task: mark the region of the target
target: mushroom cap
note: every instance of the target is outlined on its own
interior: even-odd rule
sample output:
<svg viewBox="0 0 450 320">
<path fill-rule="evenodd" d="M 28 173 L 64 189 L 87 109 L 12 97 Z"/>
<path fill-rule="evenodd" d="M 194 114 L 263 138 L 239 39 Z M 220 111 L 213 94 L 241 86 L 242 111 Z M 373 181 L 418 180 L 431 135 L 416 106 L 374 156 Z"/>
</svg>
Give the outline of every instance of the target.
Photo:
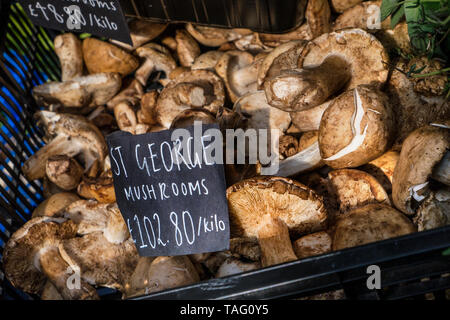
<svg viewBox="0 0 450 320">
<path fill-rule="evenodd" d="M 344 213 L 354 208 L 363 206 L 372 203 L 390 205 L 390 201 L 388 195 L 379 182 L 371 175 L 363 171 L 351 169 L 338 169 L 330 172 L 328 175 L 330 186 L 336 196 L 340 206 L 340 211 Z"/>
<path fill-rule="evenodd" d="M 331 251 L 332 243 L 332 239 L 328 233 L 324 231 L 313 233 L 302 237 L 298 239 L 293 243 L 293 247 L 296 255 L 300 259 L 327 253 Z"/>
<path fill-rule="evenodd" d="M 224 53 L 216 64 L 215 69 L 216 73 L 222 78 L 226 86 L 230 98 L 233 103 L 240 97 L 248 93 L 256 90 L 256 83 L 257 65 L 253 56 L 248 52 L 236 50 L 231 50 Z"/>
<path fill-rule="evenodd" d="M 43 126 L 47 136 L 52 140 L 49 143 L 28 159 L 23 165 L 22 170 L 27 177 L 31 180 L 45 177 L 45 166 L 47 159 L 53 155 L 61 154 L 73 157 L 76 156 L 78 160 L 83 160 L 83 166 L 87 171 L 95 161 L 103 163 L 107 153 L 107 148 L 105 140 L 102 134 L 97 127 L 85 118 L 81 116 L 68 114 L 62 114 L 46 111 L 39 111 L 36 115 L 39 124 Z"/>
<path fill-rule="evenodd" d="M 80 164 L 73 158 L 65 155 L 57 155 L 49 158 L 46 163 L 46 174 L 48 179 L 62 189 L 68 191 L 75 189 L 78 185 L 80 181 L 84 171 Z"/>
<path fill-rule="evenodd" d="M 328 0 L 317 0 L 313 1 L 308 1 L 306 10 L 305 15 L 309 28 L 312 38 L 315 38 L 325 33 L 329 32 L 331 28 L 330 24 L 331 12 L 329 2 Z"/>
<path fill-rule="evenodd" d="M 278 129 L 284 132 L 288 129 L 291 121 L 289 113 L 270 106 L 267 102 L 264 91 L 255 91 L 257 92 L 250 93 L 243 96 L 238 100 L 236 102 L 234 106 L 234 111 L 242 114 L 248 118 L 248 128 L 259 129 Z"/>
<path fill-rule="evenodd" d="M 153 69 L 159 71 L 164 71 L 167 76 L 178 66 L 167 48 L 158 44 L 154 43 L 148 43 L 136 49 L 136 53 L 139 57 L 144 58 L 150 60 L 153 64 Z"/>
<path fill-rule="evenodd" d="M 130 35 L 132 39 L 133 44 L 133 48 L 136 48 L 158 37 L 167 28 L 168 24 L 163 24 L 151 22 L 147 20 L 141 19 L 135 19 L 131 21 L 130 20 L 129 25 Z"/>
<path fill-rule="evenodd" d="M 32 219 L 23 225 L 19 230 L 14 233 L 6 244 L 3 254 L 3 265 L 6 276 L 13 286 L 24 291 L 33 294 L 39 294 L 45 285 L 46 277 L 40 270 L 39 257 L 40 250 L 46 250 L 47 247 L 57 247 L 59 241 L 64 239 L 73 238 L 76 234 L 76 227 L 74 223 L 62 218 L 40 217 Z"/>
<path fill-rule="evenodd" d="M 320 153 L 326 164 L 336 169 L 341 168 L 357 167 L 377 158 L 383 154 L 387 149 L 392 141 L 395 125 L 394 114 L 387 98 L 383 93 L 369 86 L 359 86 L 356 88 L 346 92 L 334 99 L 322 116 L 319 133 L 319 139 Z"/>
<path fill-rule="evenodd" d="M 418 227 L 418 231 L 428 230 L 448 225 L 450 224 L 450 188 L 445 188 L 431 193 L 429 197 L 422 203 L 417 211 L 417 215 L 414 220 Z"/>
<path fill-rule="evenodd" d="M 222 81 L 217 75 L 210 71 L 206 70 L 192 70 L 181 74 L 170 82 L 164 89 L 161 94 L 162 96 L 168 91 L 180 84 L 191 84 L 191 85 L 203 88 L 204 94 L 206 100 L 202 106 L 204 108 L 214 113 L 215 114 L 219 108 L 223 106 L 225 99 L 225 93 L 224 86 Z M 161 96 L 157 103 L 160 104 Z M 162 111 L 166 108 L 164 108 L 160 111 Z M 170 127 L 170 124 L 167 125 Z"/>
<path fill-rule="evenodd" d="M 192 108 L 183 111 L 176 116 L 172 122 L 171 129 L 182 128 L 190 127 L 194 125 L 195 121 L 200 121 L 204 125 L 209 124 L 213 124 L 217 122 L 215 116 L 209 111 L 202 108 Z"/>
<path fill-rule="evenodd" d="M 407 217 L 400 212 L 393 208 L 385 205 L 375 204 L 369 204 L 369 205 L 355 209 L 348 213 L 338 220 L 335 227 L 335 231 L 333 239 L 333 250 L 338 250 L 383 240 L 404 235 L 411 233 L 416 232 L 416 228 Z"/>
<path fill-rule="evenodd" d="M 259 89 L 262 89 L 263 84 L 266 79 L 277 75 L 284 69 L 291 69 L 297 67 L 299 57 L 308 42 L 300 40 L 293 40 L 278 46 L 267 55 L 264 59 L 258 71 L 257 82 Z"/>
<path fill-rule="evenodd" d="M 35 218 L 44 216 L 51 217 L 55 216 L 72 203 L 81 199 L 75 194 L 68 192 L 60 192 L 62 193 L 57 193 L 53 195 L 44 201 L 33 211 L 32 218 Z"/>
<path fill-rule="evenodd" d="M 216 278 L 220 278 L 249 271 L 258 269 L 261 267 L 259 263 L 260 262 L 246 262 L 240 260 L 240 259 L 233 257 L 229 257 L 231 258 L 226 259 L 219 268 L 216 274 Z"/>
<path fill-rule="evenodd" d="M 362 2 L 364 0 L 331 0 L 331 4 L 333 8 L 336 12 L 342 12 L 349 8 L 350 8 Z"/>
<path fill-rule="evenodd" d="M 77 234 L 82 235 L 88 234 L 94 232 L 101 231 L 105 230 L 108 222 L 109 217 L 111 213 L 113 206 L 109 204 L 101 204 L 94 200 L 81 200 L 74 202 L 70 205 L 64 210 L 64 217 L 69 219 L 74 222 L 77 226 Z"/>
<path fill-rule="evenodd" d="M 224 52 L 220 51 L 212 50 L 204 53 L 197 57 L 191 67 L 191 70 L 207 70 L 214 71 L 215 67 L 220 59 L 224 53 Z"/>
<path fill-rule="evenodd" d="M 197 57 L 201 54 L 201 50 L 198 44 L 194 38 L 186 31 L 181 29 L 177 29 L 175 38 L 177 45 L 177 53 L 180 65 L 186 67 L 191 67 Z"/>
<path fill-rule="evenodd" d="M 399 158 L 399 153 L 395 151 L 388 151 L 381 156 L 365 165 L 359 168 L 368 173 L 378 180 L 388 194 L 391 194 L 392 188 L 392 183 L 395 167 Z"/>
<path fill-rule="evenodd" d="M 103 232 L 93 232 L 80 237 L 65 240 L 60 244 L 59 248 L 62 258 L 73 268 L 78 267 L 83 279 L 92 285 L 114 288 L 123 291 L 126 282 L 134 271 L 138 262 L 139 256 L 134 243 L 131 237 L 119 244 L 115 244 L 110 242 L 104 237 Z"/>
<path fill-rule="evenodd" d="M 241 181 L 232 186 L 227 189 L 227 194 L 230 217 L 231 233 L 236 236 L 257 237 L 261 222 L 262 217 L 266 215 L 281 219 L 288 227 L 291 234 L 303 234 L 321 230 L 325 228 L 327 217 L 327 212 L 322 202 L 322 198 L 309 188 L 293 180 L 280 177 L 266 176 L 261 176 Z"/>
<path fill-rule="evenodd" d="M 113 180 L 112 176 L 105 175 L 97 178 L 93 178 L 86 176 L 84 176 L 77 189 L 77 193 L 81 196 L 88 199 L 94 199 L 101 203 L 115 203 L 116 199 Z"/>
<path fill-rule="evenodd" d="M 399 159 L 394 171 L 392 190 L 393 202 L 397 208 L 406 214 L 414 214 L 418 204 L 423 200 L 426 195 L 428 187 L 428 180 L 433 172 L 433 168 L 443 159 L 445 154 L 450 148 L 450 129 L 439 126 L 430 125 L 414 130 L 406 139 L 403 144 Z"/>
<path fill-rule="evenodd" d="M 85 64 L 90 74 L 94 74 L 108 72 L 118 73 L 125 76 L 135 71 L 139 65 L 138 59 L 124 50 L 112 44 L 93 38 L 88 38 L 83 41 L 83 53 Z"/>
<path fill-rule="evenodd" d="M 126 286 L 126 296 L 129 297 L 147 294 L 172 288 L 195 283 L 200 281 L 199 276 L 193 264 L 187 256 L 178 256 L 168 257 L 162 256 L 154 259 L 147 257 L 141 257 L 135 271 L 130 278 Z"/>
<path fill-rule="evenodd" d="M 369 19 L 373 19 L 372 18 L 374 11 L 368 8 L 373 6 L 380 7 L 382 1 L 379 0 L 375 1 L 366 1 L 358 4 L 347 9 L 341 14 L 337 17 L 335 21 L 333 26 L 333 30 L 338 30 L 350 28 L 358 28 L 366 30 L 369 32 L 375 32 L 380 30 L 378 29 L 369 29 Z M 388 27 L 390 23 L 389 22 L 390 19 L 387 19 L 382 22 L 382 29 L 384 26 Z"/>
<path fill-rule="evenodd" d="M 122 82 L 119 73 L 98 73 L 98 74 L 76 77 L 64 82 L 48 82 L 33 88 L 33 96 L 37 103 L 44 106 L 59 105 L 63 107 L 72 108 L 94 107 L 105 104 L 119 92 Z"/>
<path fill-rule="evenodd" d="M 388 53 L 380 42 L 372 35 L 361 29 L 348 29 L 324 34 L 309 42 L 298 61 L 298 67 L 303 68 L 316 67 L 322 64 L 327 57 L 334 55 L 338 56 L 347 62 L 350 66 L 352 76 L 345 88 L 352 89 L 358 85 L 367 84 L 371 84 L 379 87 L 386 82 L 388 75 L 388 64 L 389 60 Z"/>
<path fill-rule="evenodd" d="M 243 36 L 251 33 L 251 31 L 246 29 L 231 29 L 210 27 L 204 26 L 194 25 L 190 23 L 186 25 L 186 29 L 190 34 L 193 37 L 200 43 L 203 45 L 213 47 L 218 47 L 225 43 L 239 39 Z"/>
</svg>

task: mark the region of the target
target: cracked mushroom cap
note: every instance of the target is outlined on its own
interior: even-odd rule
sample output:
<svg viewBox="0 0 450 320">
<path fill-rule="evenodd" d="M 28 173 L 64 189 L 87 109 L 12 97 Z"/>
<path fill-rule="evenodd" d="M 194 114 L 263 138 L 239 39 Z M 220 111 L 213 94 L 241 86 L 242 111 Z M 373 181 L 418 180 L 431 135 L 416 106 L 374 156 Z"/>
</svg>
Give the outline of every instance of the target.
<svg viewBox="0 0 450 320">
<path fill-rule="evenodd" d="M 354 89 L 357 85 L 368 84 L 372 84 L 379 87 L 386 82 L 388 75 L 388 65 L 389 59 L 387 51 L 379 41 L 372 35 L 361 29 L 349 29 L 323 34 L 309 43 L 303 52 L 298 62 L 298 66 L 302 68 L 312 68 L 321 65 L 328 57 L 336 55 L 347 62 L 350 66 L 351 72 L 351 78 L 347 84 L 345 89 Z"/>
<path fill-rule="evenodd" d="M 90 74 L 105 73 L 105 72 L 118 73 L 122 75 L 123 77 L 135 71 L 139 65 L 138 59 L 124 50 L 112 44 L 93 38 L 88 38 L 83 41 L 83 53 L 85 64 Z"/>
<path fill-rule="evenodd" d="M 33 98 L 36 100 L 37 104 L 49 107 L 54 104 L 69 108 L 77 108 L 101 106 L 105 104 L 119 92 L 122 82 L 119 74 L 115 73 L 99 73 L 90 75 L 77 77 L 64 82 L 48 82 L 33 88 Z"/>
<path fill-rule="evenodd" d="M 390 205 L 390 201 L 387 193 L 378 181 L 371 175 L 363 171 L 351 169 L 340 169 L 332 171 L 328 174 L 330 188 L 336 196 L 339 204 L 341 213 L 345 213 L 354 208 L 363 206 L 372 203 Z"/>
<path fill-rule="evenodd" d="M 60 240 L 76 237 L 76 227 L 74 223 L 62 218 L 39 217 L 34 218 L 23 225 L 19 230 L 14 233 L 6 244 L 3 254 L 3 265 L 6 276 L 13 286 L 19 289 L 32 294 L 39 294 L 45 285 L 46 279 L 46 275 L 41 271 L 40 257 L 45 251 L 58 246 Z"/>
<path fill-rule="evenodd" d="M 383 93 L 369 86 L 359 86 L 356 88 L 344 93 L 334 100 L 326 110 L 322 116 L 319 133 L 319 141 L 320 153 L 326 164 L 335 169 L 357 167 L 373 160 L 382 155 L 389 147 L 392 141 L 395 128 L 395 121 L 393 111 L 387 98 Z"/>
<path fill-rule="evenodd" d="M 301 234 L 314 232 L 325 228 L 327 217 L 327 213 L 321 198 L 312 190 L 296 181 L 280 177 L 259 176 L 239 182 L 227 189 L 227 195 L 229 208 L 231 229 L 232 233 L 237 236 L 253 237 L 257 237 L 264 216 L 270 216 L 275 219 L 279 219 L 287 225 L 291 234 Z"/>
<path fill-rule="evenodd" d="M 428 125 L 415 130 L 407 138 L 403 144 L 399 159 L 395 168 L 394 172 L 392 188 L 393 202 L 397 208 L 406 214 L 410 215 L 414 214 L 418 206 L 429 194 L 429 181 L 434 169 L 445 157 L 446 152 L 450 149 L 450 131 L 449 126 L 442 125 Z"/>
<path fill-rule="evenodd" d="M 333 250 L 340 250 L 346 248 L 362 245 L 369 243 L 383 240 L 404 235 L 411 233 L 416 232 L 416 228 L 407 217 L 400 212 L 393 208 L 385 205 L 374 204 L 355 209 L 350 212 L 337 221 L 333 241 Z"/>
<path fill-rule="evenodd" d="M 84 117 L 70 114 L 62 114 L 46 111 L 39 111 L 36 115 L 40 122 L 43 126 L 47 136 L 52 140 L 44 146 L 24 163 L 22 170 L 29 180 L 33 180 L 45 177 L 45 169 L 47 160 L 54 155 L 66 155 L 70 157 L 75 157 L 82 162 L 83 167 L 87 170 L 97 161 L 102 164 L 107 154 L 107 148 L 105 140 L 99 129 Z"/>
<path fill-rule="evenodd" d="M 103 232 L 93 232 L 80 237 L 65 240 L 60 244 L 59 248 L 62 258 L 74 269 L 79 267 L 81 277 L 91 285 L 102 286 L 116 289 L 123 291 L 126 282 L 134 271 L 139 260 L 139 256 L 134 243 L 131 237 L 124 241 L 118 244 L 109 242 L 103 234 Z"/>
<path fill-rule="evenodd" d="M 195 25 L 189 23 L 186 25 L 186 29 L 192 37 L 194 37 L 197 41 L 203 45 L 211 47 L 218 47 L 228 42 L 234 41 L 239 39 L 244 36 L 253 33 L 249 30 L 245 29 L 230 29 L 210 27 Z"/>
<path fill-rule="evenodd" d="M 245 51 L 231 50 L 224 53 L 219 60 L 215 68 L 216 73 L 222 78 L 226 86 L 230 98 L 233 103 L 240 97 L 250 92 L 256 91 L 256 77 L 258 68 L 253 55 Z"/>
</svg>

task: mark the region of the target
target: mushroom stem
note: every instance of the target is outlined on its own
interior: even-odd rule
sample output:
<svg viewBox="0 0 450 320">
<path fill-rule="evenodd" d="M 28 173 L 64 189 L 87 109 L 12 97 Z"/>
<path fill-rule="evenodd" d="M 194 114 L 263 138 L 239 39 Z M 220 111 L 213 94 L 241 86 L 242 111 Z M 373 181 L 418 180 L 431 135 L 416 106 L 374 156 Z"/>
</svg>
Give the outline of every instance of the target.
<svg viewBox="0 0 450 320">
<path fill-rule="evenodd" d="M 273 175 L 285 177 L 292 176 L 306 171 L 311 170 L 319 165 L 322 160 L 319 148 L 319 144 L 316 140 L 316 142 L 304 150 L 291 157 L 279 162 L 278 166 L 262 167 L 261 170 L 261 175 Z"/>
<path fill-rule="evenodd" d="M 121 102 L 114 106 L 114 115 L 116 119 L 118 125 L 121 130 L 124 130 L 124 128 L 129 128 L 130 126 L 133 130 L 132 134 L 137 124 L 137 120 L 135 112 L 127 102 Z"/>
<path fill-rule="evenodd" d="M 77 77 L 82 76 L 83 72 L 83 59 L 82 44 L 78 37 L 71 33 L 67 33 L 56 36 L 54 42 L 55 52 L 58 56 L 61 66 L 61 75 L 62 81 L 70 80 Z"/>
<path fill-rule="evenodd" d="M 65 155 L 69 157 L 75 156 L 80 150 L 78 144 L 71 141 L 70 137 L 64 136 L 59 136 L 54 139 L 43 147 L 31 157 L 27 161 L 23 166 L 22 169 L 26 177 L 30 180 L 34 180 L 45 177 L 46 172 L 46 164 L 49 158 L 56 155 Z"/>
<path fill-rule="evenodd" d="M 63 298 L 63 299 L 78 300 L 98 300 L 99 298 L 95 289 L 90 285 L 80 278 L 77 279 L 77 270 L 72 270 L 68 264 L 64 260 L 61 256 L 57 247 L 48 248 L 42 249 L 39 255 L 39 263 L 43 273 L 44 273 L 56 288 Z M 73 277 L 74 283 L 70 282 Z"/>
<path fill-rule="evenodd" d="M 265 267 L 291 261 L 297 260 L 297 256 L 295 255 L 289 235 L 289 231 L 287 226 L 280 218 L 274 218 L 270 215 L 266 215 L 262 220 L 262 225 L 258 232 L 258 240 L 261 251 L 261 263 L 263 267 Z"/>
</svg>

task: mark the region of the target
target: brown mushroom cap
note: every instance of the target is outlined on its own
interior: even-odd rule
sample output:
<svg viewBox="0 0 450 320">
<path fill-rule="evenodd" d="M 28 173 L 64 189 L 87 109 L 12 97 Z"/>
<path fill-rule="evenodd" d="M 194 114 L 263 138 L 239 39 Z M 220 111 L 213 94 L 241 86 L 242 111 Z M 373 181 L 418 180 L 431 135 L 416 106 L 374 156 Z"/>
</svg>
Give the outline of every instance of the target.
<svg viewBox="0 0 450 320">
<path fill-rule="evenodd" d="M 120 42 L 115 40 L 111 40 L 111 42 L 119 46 L 131 51 L 156 38 L 167 28 L 168 24 L 162 24 L 156 23 L 143 19 L 134 19 L 128 23 L 129 30 L 133 45 L 131 46 L 128 44 Z"/>
<path fill-rule="evenodd" d="M 155 258 L 143 257 L 139 259 L 138 265 L 135 270 L 126 286 L 126 297 L 130 297 L 142 295 L 160 291 L 172 288 L 195 283 L 200 281 L 199 275 L 189 258 L 186 256 L 162 257 L 163 256 Z"/>
<path fill-rule="evenodd" d="M 312 38 L 315 38 L 321 35 L 330 31 L 330 23 L 331 13 L 330 6 L 328 0 L 316 0 L 314 1 L 308 1 L 306 10 L 305 15 L 309 28 Z"/>
<path fill-rule="evenodd" d="M 177 53 L 180 64 L 185 67 L 191 67 L 195 60 L 201 53 L 200 47 L 196 41 L 189 33 L 184 30 L 176 30 L 176 34 L 175 39 L 177 43 Z"/>
<path fill-rule="evenodd" d="M 443 127 L 430 125 L 419 128 L 409 135 L 403 144 L 399 159 L 395 168 L 392 187 L 393 202 L 397 208 L 406 214 L 414 214 L 419 203 L 424 200 L 428 192 L 428 181 L 432 173 L 434 167 L 443 159 L 445 154 L 450 148 L 450 129 Z"/>
<path fill-rule="evenodd" d="M 125 76 L 135 71 L 139 65 L 137 58 L 128 53 L 124 50 L 112 44 L 93 38 L 88 38 L 83 41 L 83 55 L 86 66 L 90 74 L 93 74 L 109 72 L 118 73 Z"/>
<path fill-rule="evenodd" d="M 417 215 L 414 220 L 418 227 L 418 231 L 428 230 L 439 227 L 445 226 L 450 224 L 450 188 L 445 188 L 431 193 L 429 197 L 422 203 L 417 211 Z"/>
<path fill-rule="evenodd" d="M 392 183 L 394 171 L 396 165 L 399 158 L 399 153 L 395 151 L 389 151 L 384 154 L 376 159 L 359 168 L 368 173 L 378 180 L 388 194 L 391 194 L 392 188 Z"/>
<path fill-rule="evenodd" d="M 70 205 L 64 210 L 64 217 L 69 219 L 74 222 L 77 226 L 77 234 L 82 235 L 88 234 L 94 232 L 103 231 L 107 228 L 108 219 L 113 209 L 113 205 L 99 203 L 93 200 L 81 200 L 74 202 Z"/>
<path fill-rule="evenodd" d="M 75 194 L 67 192 L 60 192 L 62 193 L 57 193 L 53 195 L 44 201 L 33 211 L 32 218 L 42 217 L 44 216 L 51 217 L 55 216 L 64 209 L 72 203 L 81 199 Z"/>
<path fill-rule="evenodd" d="M 387 52 L 381 43 L 372 35 L 361 29 L 348 29 L 324 34 L 309 43 L 303 52 L 298 62 L 298 66 L 302 68 L 311 68 L 321 65 L 328 56 L 337 55 L 343 59 L 350 65 L 352 77 L 346 87 L 348 89 L 352 89 L 361 84 L 372 84 L 379 87 L 386 82 L 388 75 L 388 66 L 389 58 Z"/>
<path fill-rule="evenodd" d="M 296 254 L 299 259 L 303 259 L 308 257 L 313 256 L 319 255 L 327 253 L 331 251 L 332 243 L 332 239 L 328 233 L 324 231 L 321 231 L 304 236 L 300 238 L 293 243 L 293 247 Z"/>
<path fill-rule="evenodd" d="M 409 219 L 400 212 L 393 208 L 385 205 L 374 204 L 355 209 L 345 215 L 336 223 L 333 241 L 333 250 L 338 250 L 361 245 L 404 235 L 415 232 L 416 228 L 409 220 Z"/>
<path fill-rule="evenodd" d="M 239 259 L 234 257 L 229 257 L 231 258 L 226 259 L 219 268 L 216 274 L 216 278 L 220 278 L 233 275 L 238 274 L 249 271 L 258 269 L 262 266 L 260 266 L 259 262 L 245 262 Z"/>
<path fill-rule="evenodd" d="M 117 244 L 111 243 L 104 237 L 103 232 L 93 232 L 80 237 L 65 240 L 60 244 L 59 248 L 62 258 L 73 268 L 79 268 L 81 276 L 84 280 L 93 285 L 108 287 L 124 291 L 125 283 L 134 271 L 138 262 L 139 256 L 133 241 L 130 236 L 125 242 Z"/>
<path fill-rule="evenodd" d="M 76 233 L 76 227 L 74 223 L 61 218 L 39 217 L 31 220 L 26 223 L 17 231 L 10 238 L 5 247 L 3 254 L 3 265 L 6 276 L 13 286 L 26 292 L 34 294 L 38 294 L 43 288 L 47 277 L 41 271 L 39 260 L 40 252 L 47 250 L 47 248 L 57 247 L 60 240 L 74 237 Z"/>
<path fill-rule="evenodd" d="M 380 29 L 369 29 L 371 26 L 369 19 L 373 19 L 375 7 L 380 7 L 382 1 L 378 0 L 376 1 L 366 1 L 358 4 L 347 9 L 341 14 L 337 17 L 335 21 L 333 26 L 333 30 L 338 30 L 350 28 L 359 28 L 365 30 L 369 32 L 375 32 Z M 389 27 L 390 19 L 387 19 L 382 22 L 382 27 Z"/>
<path fill-rule="evenodd" d="M 78 162 L 74 159 L 65 155 L 57 155 L 51 157 L 47 160 L 46 167 L 46 174 L 49 180 L 54 183 L 63 190 L 68 191 L 75 189 L 78 185 L 81 179 L 84 170 Z"/>
<path fill-rule="evenodd" d="M 331 189 L 336 196 L 339 204 L 341 213 L 345 213 L 354 208 L 363 206 L 372 203 L 390 205 L 390 201 L 388 195 L 379 182 L 374 177 L 367 173 L 359 170 L 349 169 L 332 170 L 328 175 Z"/>
<path fill-rule="evenodd" d="M 342 12 L 349 8 L 350 8 L 362 2 L 364 0 L 331 0 L 331 2 L 333 9 L 337 12 Z"/>
<path fill-rule="evenodd" d="M 232 50 L 224 53 L 216 64 L 215 69 L 216 73 L 222 78 L 226 86 L 230 98 L 233 103 L 240 97 L 250 92 L 256 91 L 256 77 L 258 68 L 254 58 L 250 53 L 244 51 Z"/>
<path fill-rule="evenodd" d="M 260 220 L 264 215 L 269 215 L 274 218 L 278 218 L 284 221 L 292 234 L 300 234 L 318 231 L 325 227 L 327 216 L 326 210 L 323 205 L 322 200 L 315 192 L 303 185 L 295 181 L 289 179 L 278 177 L 257 177 L 241 181 L 227 189 L 227 195 L 229 207 L 231 230 L 232 234 L 238 236 L 257 237 L 260 226 Z"/>
<path fill-rule="evenodd" d="M 186 29 L 190 34 L 193 37 L 200 43 L 206 46 L 214 47 L 218 47 L 228 42 L 236 40 L 240 38 L 244 35 L 251 34 L 251 30 L 241 29 L 230 29 L 220 28 L 201 26 L 191 24 L 187 24 Z"/>
<path fill-rule="evenodd" d="M 204 125 L 208 124 L 212 124 L 216 123 L 216 119 L 214 115 L 209 111 L 202 108 L 191 108 L 193 109 L 188 109 L 178 114 L 174 119 L 170 128 L 172 129 L 181 128 L 185 128 L 194 125 L 195 121 L 199 121 Z"/>
<path fill-rule="evenodd" d="M 77 156 L 77 159 L 83 160 L 83 167 L 87 170 L 97 161 L 102 164 L 107 154 L 107 148 L 105 140 L 102 134 L 97 127 L 83 117 L 75 115 L 65 114 L 59 114 L 47 111 L 39 111 L 37 115 L 47 135 L 53 139 L 26 161 L 23 166 L 22 170 L 29 180 L 34 180 L 45 176 L 45 165 L 48 158 L 54 155 L 66 155 L 72 157 Z"/>
<path fill-rule="evenodd" d="M 359 86 L 353 90 L 348 91 L 336 98 L 325 111 L 322 117 L 319 133 L 319 140 L 320 152 L 326 164 L 334 168 L 342 168 L 357 167 L 377 158 L 383 154 L 387 149 L 392 141 L 393 135 L 395 128 L 395 122 L 392 109 L 386 96 L 381 92 L 368 86 Z"/>
<path fill-rule="evenodd" d="M 197 57 L 191 67 L 191 70 L 207 70 L 214 71 L 215 68 L 218 62 L 224 53 L 224 52 L 212 50 L 204 53 Z"/>
<path fill-rule="evenodd" d="M 75 108 L 92 107 L 104 105 L 119 92 L 121 85 L 121 79 L 119 74 L 115 73 L 99 73 L 92 75 L 77 77 L 65 82 L 48 82 L 33 88 L 33 97 L 39 105 L 47 106 L 56 105 L 68 108 Z"/>
<path fill-rule="evenodd" d="M 176 63 L 169 51 L 169 50 L 162 46 L 154 43 L 149 43 L 145 45 L 136 49 L 136 54 L 145 61 L 138 69 L 135 74 L 135 78 L 144 86 L 146 85 L 148 79 L 151 74 L 156 71 L 162 71 L 166 74 L 167 78 L 173 70 L 177 67 Z"/>
<path fill-rule="evenodd" d="M 335 55 L 331 55 L 325 58 L 319 66 L 310 66 L 299 69 L 292 69 L 282 70 L 279 75 L 266 80 L 264 84 L 264 88 L 268 102 L 274 107 L 278 108 L 285 111 L 296 112 L 313 108 L 327 101 L 333 95 L 343 88 L 352 76 L 350 64 L 339 56 Z"/>
</svg>

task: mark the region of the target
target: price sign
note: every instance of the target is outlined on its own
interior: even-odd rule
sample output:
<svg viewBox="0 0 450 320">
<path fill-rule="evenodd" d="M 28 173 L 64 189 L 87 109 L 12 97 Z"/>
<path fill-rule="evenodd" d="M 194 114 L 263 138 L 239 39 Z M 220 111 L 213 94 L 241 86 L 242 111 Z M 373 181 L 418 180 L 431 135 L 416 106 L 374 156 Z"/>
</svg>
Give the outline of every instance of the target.
<svg viewBox="0 0 450 320">
<path fill-rule="evenodd" d="M 192 127 L 185 129 L 169 130 L 141 135 L 133 135 L 123 132 L 116 132 L 107 137 L 117 203 L 127 224 L 140 255 L 145 256 L 169 256 L 220 251 L 228 249 L 230 237 L 224 166 L 213 159 L 219 154 L 221 159 L 222 141 L 214 138 L 214 132 L 220 132 L 218 125 L 204 125 L 201 130 L 196 130 Z"/>
<path fill-rule="evenodd" d="M 109 0 L 105 1 L 97 0 L 42 0 L 38 1 L 32 0 L 19 0 L 22 6 L 30 19 L 33 23 L 47 28 L 82 33 L 90 33 L 102 37 L 110 38 L 130 44 L 132 43 L 127 23 L 118 0 Z"/>
</svg>

